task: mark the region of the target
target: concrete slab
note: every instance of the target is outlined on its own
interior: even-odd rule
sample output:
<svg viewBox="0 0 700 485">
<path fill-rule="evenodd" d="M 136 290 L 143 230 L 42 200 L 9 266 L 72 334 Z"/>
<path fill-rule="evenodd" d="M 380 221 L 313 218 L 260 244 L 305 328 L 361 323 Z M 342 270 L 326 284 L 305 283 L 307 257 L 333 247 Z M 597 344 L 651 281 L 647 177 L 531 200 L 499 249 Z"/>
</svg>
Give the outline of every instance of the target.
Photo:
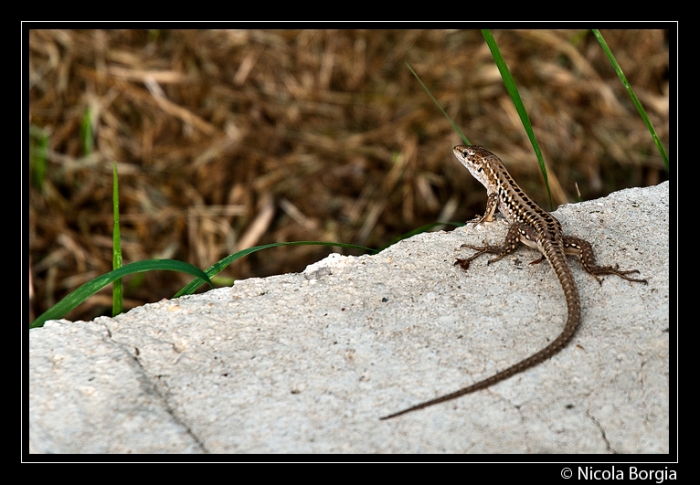
<svg viewBox="0 0 700 485">
<path fill-rule="evenodd" d="M 565 300 L 549 264 L 528 265 L 538 254 L 526 247 L 492 265 L 479 258 L 466 273 L 453 265 L 455 257 L 471 254 L 462 243 L 501 242 L 507 227 L 500 221 L 443 232 L 422 234 L 403 241 L 374 256 L 350 257 L 332 255 L 300 273 L 237 281 L 233 287 L 139 307 L 115 318 L 99 318 L 92 322 L 54 321 L 30 332 L 30 448 L 39 453 L 669 453 L 669 205 L 668 182 L 655 187 L 624 190 L 603 199 L 563 206 L 556 213 L 567 234 L 583 237 L 593 244 L 599 264 L 619 264 L 622 269 L 639 269 L 648 286 L 608 276 L 600 286 L 574 259 L 570 260 L 583 302 L 582 324 L 571 345 L 545 363 L 483 391 L 385 422 L 378 417 L 474 383 L 538 351 L 559 334 L 566 318 Z"/>
</svg>

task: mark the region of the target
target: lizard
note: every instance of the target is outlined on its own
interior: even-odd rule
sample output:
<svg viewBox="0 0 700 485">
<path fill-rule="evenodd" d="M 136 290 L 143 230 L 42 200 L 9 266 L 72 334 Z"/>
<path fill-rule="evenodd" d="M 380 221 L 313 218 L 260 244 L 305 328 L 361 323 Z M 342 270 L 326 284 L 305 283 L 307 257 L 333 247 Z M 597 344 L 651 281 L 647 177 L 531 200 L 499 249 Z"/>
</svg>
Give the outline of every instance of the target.
<svg viewBox="0 0 700 485">
<path fill-rule="evenodd" d="M 476 217 L 471 223 L 492 222 L 497 209 L 511 225 L 502 245 L 490 245 L 483 241 L 484 246 L 462 245 L 478 251 L 470 257 L 456 260 L 454 264 L 466 271 L 473 260 L 486 253 L 496 254 L 493 259 L 488 260 L 489 265 L 512 253 L 522 244 L 539 250 L 542 256 L 530 264 L 535 264 L 547 259 L 559 281 L 565 297 L 568 315 L 563 329 L 557 338 L 544 348 L 523 360 L 491 376 L 459 390 L 380 418 L 385 420 L 441 403 L 484 389 L 548 360 L 568 345 L 580 324 L 581 312 L 581 303 L 578 289 L 565 255 L 578 255 L 584 269 L 602 284 L 599 275 L 616 275 L 628 281 L 649 284 L 646 280 L 633 278 L 626 275 L 640 272 L 636 270 L 621 271 L 618 266 L 598 266 L 591 245 L 583 239 L 563 235 L 560 222 L 548 212 L 539 207 L 516 183 L 506 169 L 500 158 L 483 147 L 476 145 L 458 145 L 453 148 L 454 155 L 487 190 L 487 202 L 484 216 Z"/>
</svg>

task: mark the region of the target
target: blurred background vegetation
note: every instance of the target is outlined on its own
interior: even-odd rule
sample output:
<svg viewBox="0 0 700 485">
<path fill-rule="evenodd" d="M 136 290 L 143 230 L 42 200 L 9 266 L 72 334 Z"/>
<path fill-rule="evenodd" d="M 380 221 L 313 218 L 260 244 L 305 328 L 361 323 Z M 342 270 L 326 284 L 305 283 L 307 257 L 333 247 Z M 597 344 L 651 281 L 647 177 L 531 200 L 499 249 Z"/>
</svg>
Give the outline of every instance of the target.
<svg viewBox="0 0 700 485">
<path fill-rule="evenodd" d="M 536 158 L 479 30 L 33 30 L 29 32 L 30 170 L 29 219 L 31 320 L 79 285 L 111 269 L 112 162 L 118 162 L 124 263 L 153 258 L 175 258 L 205 268 L 224 256 L 250 246 L 283 241 L 316 240 L 352 243 L 379 248 L 418 226 L 437 221 L 464 221 L 484 212 L 485 191 L 456 160 L 450 150 L 461 140 L 404 64 L 408 62 L 472 143 L 484 145 L 503 159 L 512 175 L 544 208 L 550 209 Z M 546 161 L 555 205 L 601 197 L 621 188 L 658 184 L 668 177 L 651 137 L 592 33 L 584 30 L 497 31 L 493 33 L 520 90 Z M 669 139 L 669 33 L 663 30 L 601 30 L 666 147 Z M 299 271 L 330 252 L 327 247 L 293 246 L 258 252 L 231 265 L 223 274 L 235 279 Z M 135 275 L 125 280 L 125 308 L 170 297 L 192 278 L 167 271 Z M 111 300 L 109 286 L 69 314 L 68 319 L 90 319 L 110 312 Z"/>
</svg>

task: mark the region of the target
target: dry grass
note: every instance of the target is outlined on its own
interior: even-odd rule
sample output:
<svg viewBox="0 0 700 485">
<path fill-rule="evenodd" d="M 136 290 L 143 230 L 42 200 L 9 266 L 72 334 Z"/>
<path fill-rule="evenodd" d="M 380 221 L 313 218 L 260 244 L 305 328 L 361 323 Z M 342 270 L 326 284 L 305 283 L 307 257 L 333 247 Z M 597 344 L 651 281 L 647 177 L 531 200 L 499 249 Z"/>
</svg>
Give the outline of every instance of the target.
<svg viewBox="0 0 700 485">
<path fill-rule="evenodd" d="M 30 123 L 49 134 L 48 165 L 42 186 L 30 189 L 29 227 L 32 319 L 78 285 L 111 269 L 111 163 L 119 163 L 124 263 L 151 258 L 176 258 L 204 267 L 241 248 L 278 241 L 315 240 L 346 242 L 380 247 L 396 236 L 434 220 L 465 220 L 482 211 L 486 193 L 455 160 L 450 150 L 460 139 L 404 65 L 408 62 L 470 139 L 498 153 L 525 190 L 547 208 L 547 200 L 534 154 L 479 31 L 398 30 L 228 31 L 74 31 L 38 30 L 30 32 Z M 570 31 L 499 31 L 493 32 L 519 87 L 549 167 L 555 204 L 599 197 L 620 188 L 655 184 L 668 178 L 650 136 L 592 34 Z M 668 46 L 664 31 L 603 31 L 604 35 L 663 140 L 668 143 Z M 297 271 L 328 253 L 328 248 L 294 246 L 256 253 L 232 266 L 227 275 L 239 278 Z M 126 281 L 126 308 L 173 295 L 190 278 L 159 271 Z M 110 292 L 104 291 L 68 315 L 71 319 L 89 319 L 108 311 Z M 95 152 L 85 156 L 80 138 L 81 121 L 89 107 L 92 113 Z"/>
</svg>

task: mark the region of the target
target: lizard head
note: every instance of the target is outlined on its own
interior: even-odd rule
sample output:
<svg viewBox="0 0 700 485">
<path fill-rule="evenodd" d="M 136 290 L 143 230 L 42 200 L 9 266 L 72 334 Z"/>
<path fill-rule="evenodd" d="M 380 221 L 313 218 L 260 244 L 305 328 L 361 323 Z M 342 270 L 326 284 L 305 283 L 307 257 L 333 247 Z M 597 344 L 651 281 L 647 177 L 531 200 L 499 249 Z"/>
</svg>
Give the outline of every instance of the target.
<svg viewBox="0 0 700 485">
<path fill-rule="evenodd" d="M 455 156 L 470 172 L 478 181 L 488 188 L 490 185 L 489 177 L 492 176 L 492 171 L 489 166 L 492 162 L 499 162 L 498 157 L 481 146 L 475 145 L 468 146 L 466 145 L 456 145 L 453 150 Z"/>
</svg>

